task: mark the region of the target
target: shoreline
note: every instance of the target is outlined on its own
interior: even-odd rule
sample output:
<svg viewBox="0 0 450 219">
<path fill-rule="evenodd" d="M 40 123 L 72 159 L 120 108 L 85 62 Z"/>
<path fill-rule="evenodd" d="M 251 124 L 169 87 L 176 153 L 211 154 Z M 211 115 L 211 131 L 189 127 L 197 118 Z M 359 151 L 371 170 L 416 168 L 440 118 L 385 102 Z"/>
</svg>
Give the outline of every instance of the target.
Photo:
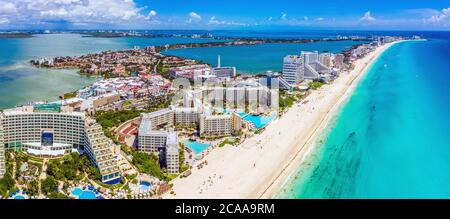
<svg viewBox="0 0 450 219">
<path fill-rule="evenodd" d="M 328 123 L 342 103 L 350 97 L 357 83 L 382 53 L 391 46 L 402 41 L 397 41 L 379 47 L 374 51 L 355 62 L 355 68 L 351 71 L 343 74 L 331 84 L 324 86 L 320 89 L 313 92 L 303 100 L 304 104 L 297 103 L 280 118 L 269 125 L 263 133 L 247 139 L 237 147 L 216 148 L 205 159 L 209 163 L 201 169 L 193 169 L 191 176 L 184 178 L 178 178 L 173 181 L 175 195 L 165 194 L 162 198 L 226 198 L 273 198 L 303 161 L 306 154 L 310 149 L 314 149 L 312 144 Z M 297 125 L 292 125 L 293 120 Z"/>
<path fill-rule="evenodd" d="M 276 195 L 280 192 L 282 188 L 290 183 L 292 179 L 291 177 L 295 174 L 299 167 L 305 160 L 305 159 L 309 154 L 305 153 L 317 149 L 315 143 L 323 132 L 327 127 L 332 119 L 336 117 L 339 111 L 352 96 L 356 88 L 364 78 L 368 72 L 370 68 L 385 51 L 395 44 L 403 42 L 408 40 L 398 41 L 384 45 L 384 48 L 379 47 L 376 51 L 361 59 L 357 60 L 357 65 L 362 63 L 362 68 L 358 70 L 356 68 L 352 71 L 353 77 L 348 83 L 347 89 L 340 97 L 322 119 L 319 126 L 314 129 L 314 132 L 296 153 L 287 165 L 280 173 L 270 186 L 266 188 L 258 198 L 276 198 Z M 364 58 L 370 58 L 368 62 L 363 62 Z"/>
</svg>

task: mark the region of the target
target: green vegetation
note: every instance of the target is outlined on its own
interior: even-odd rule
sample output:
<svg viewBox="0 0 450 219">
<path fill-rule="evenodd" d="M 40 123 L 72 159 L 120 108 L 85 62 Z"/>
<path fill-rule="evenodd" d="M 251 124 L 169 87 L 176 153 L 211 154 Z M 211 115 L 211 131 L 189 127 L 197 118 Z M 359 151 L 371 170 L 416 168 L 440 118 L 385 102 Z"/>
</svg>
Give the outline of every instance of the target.
<svg viewBox="0 0 450 219">
<path fill-rule="evenodd" d="M 295 102 L 298 101 L 298 100 L 295 95 L 289 94 L 287 92 L 283 91 L 279 93 L 279 106 L 281 110 L 292 107 Z"/>
<path fill-rule="evenodd" d="M 100 111 L 95 114 L 95 118 L 97 122 L 101 125 L 104 130 L 109 130 L 112 128 L 116 127 L 122 123 L 134 118 L 138 117 L 144 111 L 133 109 L 129 110 L 111 111 Z"/>
<path fill-rule="evenodd" d="M 58 185 L 56 179 L 52 176 L 47 176 L 46 179 L 41 182 L 41 189 L 42 193 L 46 194 L 47 195 L 51 193 L 55 193 L 57 191 Z"/>
<path fill-rule="evenodd" d="M 126 102 L 123 102 L 122 106 L 125 107 L 132 105 L 133 104 L 129 101 L 124 101 Z"/>
<path fill-rule="evenodd" d="M 173 98 L 174 94 L 169 94 L 167 95 L 161 96 L 154 98 L 151 99 L 148 103 L 147 109 L 148 111 L 146 112 L 152 112 L 161 109 L 169 107 Z"/>
<path fill-rule="evenodd" d="M 27 185 L 27 191 L 30 195 L 35 196 L 39 194 L 39 182 L 36 180 L 34 180 L 30 182 Z"/>
<path fill-rule="evenodd" d="M 179 143 L 179 149 L 180 147 L 179 154 L 179 165 L 180 163 L 179 172 L 181 173 L 189 169 L 189 166 L 185 164 L 185 145 L 183 143 Z"/>
<path fill-rule="evenodd" d="M 224 140 L 217 146 L 222 147 L 223 147 L 228 144 L 230 145 L 234 145 L 239 142 L 239 139 L 238 138 L 234 139 L 230 139 L 228 138 Z"/>
<path fill-rule="evenodd" d="M 5 176 L 1 179 L 0 180 L 0 195 L 4 196 L 2 197 L 7 197 L 9 194 L 15 190 L 15 181 L 12 176 L 10 172 L 7 172 L 3 175 Z"/>
<path fill-rule="evenodd" d="M 133 157 L 132 164 L 137 167 L 140 172 L 144 173 L 149 174 L 156 177 L 161 180 L 167 180 L 166 176 L 161 169 L 159 163 L 159 159 L 157 155 L 135 151 L 133 149 L 132 154 Z"/>
<path fill-rule="evenodd" d="M 66 99 L 75 98 L 77 93 L 77 91 L 72 91 L 74 92 L 70 92 L 66 93 L 63 95 L 64 99 Z"/>
<path fill-rule="evenodd" d="M 308 84 L 310 87 L 311 88 L 314 90 L 316 90 L 320 88 L 320 87 L 324 85 L 324 83 L 319 81 L 315 81 L 311 82 Z"/>
<path fill-rule="evenodd" d="M 6 169 L 6 173 L 4 175 L 2 179 L 0 179 L 0 195 L 4 197 L 7 197 L 10 193 L 15 191 L 16 189 L 16 185 L 15 187 L 16 182 L 13 177 L 13 163 L 12 159 L 11 152 L 5 152 Z"/>
<path fill-rule="evenodd" d="M 51 199 L 70 199 L 70 197 L 62 193 L 54 192 L 51 193 L 47 196 Z"/>
<path fill-rule="evenodd" d="M 62 159 L 51 160 L 48 164 L 47 168 L 47 172 L 48 176 L 54 177 L 54 179 L 63 181 L 72 180 L 80 180 L 84 177 L 84 173 L 86 173 L 90 179 L 98 179 L 101 177 L 99 172 L 97 168 L 92 164 L 86 155 L 81 156 L 77 153 L 72 153 Z"/>
</svg>

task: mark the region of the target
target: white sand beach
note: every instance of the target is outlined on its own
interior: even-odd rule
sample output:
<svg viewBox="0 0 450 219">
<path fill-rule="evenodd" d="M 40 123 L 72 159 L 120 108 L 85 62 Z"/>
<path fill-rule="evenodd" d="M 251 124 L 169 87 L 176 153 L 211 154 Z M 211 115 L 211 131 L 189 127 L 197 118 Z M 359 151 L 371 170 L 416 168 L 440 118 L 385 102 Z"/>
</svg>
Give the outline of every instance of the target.
<svg viewBox="0 0 450 219">
<path fill-rule="evenodd" d="M 190 176 L 185 178 L 178 178 L 173 181 L 175 194 L 165 194 L 163 198 L 225 199 L 230 198 L 272 198 L 279 190 L 283 184 L 302 162 L 307 152 L 311 150 L 311 144 L 342 104 L 350 95 L 372 62 L 382 53 L 394 43 L 390 43 L 379 47 L 365 57 L 356 61 L 354 69 L 348 73 L 344 73 L 330 85 L 325 85 L 318 90 L 313 92 L 301 102 L 305 104 L 296 104 L 279 119 L 271 123 L 264 132 L 248 139 L 239 146 L 228 146 L 214 149 L 206 158 L 208 164 L 199 169 L 194 167 Z"/>
</svg>

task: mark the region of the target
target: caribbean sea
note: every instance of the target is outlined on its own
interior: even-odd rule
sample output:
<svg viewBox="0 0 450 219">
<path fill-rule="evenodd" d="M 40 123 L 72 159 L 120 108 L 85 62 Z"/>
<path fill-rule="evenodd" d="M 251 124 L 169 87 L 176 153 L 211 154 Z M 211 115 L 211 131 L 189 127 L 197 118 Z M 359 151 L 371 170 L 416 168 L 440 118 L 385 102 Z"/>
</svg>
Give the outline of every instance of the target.
<svg viewBox="0 0 450 219">
<path fill-rule="evenodd" d="M 276 196 L 276 198 L 450 198 L 450 49 L 450 35 L 448 31 L 441 34 L 433 33 L 434 38 L 424 41 L 405 42 L 394 45 L 382 54 L 370 68 L 355 90 L 353 94 L 316 141 L 314 150 L 299 167 Z"/>
</svg>

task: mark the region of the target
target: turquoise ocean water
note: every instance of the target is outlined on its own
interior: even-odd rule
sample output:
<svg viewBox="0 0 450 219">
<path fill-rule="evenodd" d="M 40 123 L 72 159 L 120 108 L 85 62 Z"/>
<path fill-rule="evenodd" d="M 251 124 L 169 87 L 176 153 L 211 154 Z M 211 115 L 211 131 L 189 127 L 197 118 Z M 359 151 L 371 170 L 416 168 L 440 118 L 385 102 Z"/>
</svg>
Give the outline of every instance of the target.
<svg viewBox="0 0 450 219">
<path fill-rule="evenodd" d="M 351 97 L 316 143 L 317 148 L 298 169 L 278 194 L 276 198 L 450 198 L 450 96 L 450 37 L 444 37 L 420 42 L 406 42 L 395 45 L 382 54 L 372 66 Z"/>
</svg>

